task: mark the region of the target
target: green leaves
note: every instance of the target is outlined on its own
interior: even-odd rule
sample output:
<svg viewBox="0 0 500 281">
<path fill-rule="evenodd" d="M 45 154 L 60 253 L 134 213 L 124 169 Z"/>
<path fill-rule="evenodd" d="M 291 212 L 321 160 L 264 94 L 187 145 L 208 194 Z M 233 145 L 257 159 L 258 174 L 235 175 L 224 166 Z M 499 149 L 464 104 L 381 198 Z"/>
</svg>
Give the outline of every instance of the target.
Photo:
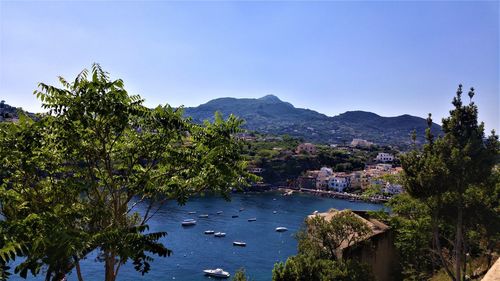
<svg viewBox="0 0 500 281">
<path fill-rule="evenodd" d="M 485 217 L 491 218 L 491 210 L 496 208 L 495 204 L 489 205 L 478 202 L 488 202 L 492 192 L 490 186 L 494 186 L 499 183 L 489 182 L 495 167 L 498 163 L 498 158 L 500 147 L 497 136 L 492 132 L 491 136 L 485 139 L 484 130 L 484 125 L 478 123 L 478 108 L 472 101 L 474 94 L 473 88 L 469 93 L 470 103 L 465 106 L 462 100 L 462 85 L 458 86 L 457 93 L 452 102 L 454 108 L 450 112 L 450 116 L 442 120 L 444 136 L 434 139 L 428 128 L 428 143 L 420 150 L 416 150 L 401 156 L 401 161 L 404 172 L 404 184 L 408 193 L 429 208 L 430 223 L 432 224 L 432 236 L 435 255 L 440 259 L 440 265 L 444 267 L 450 277 L 454 280 L 462 280 L 461 273 L 465 269 L 464 260 L 468 245 L 480 243 L 475 239 L 468 240 L 467 235 L 468 229 L 478 230 L 484 234 L 483 238 L 492 239 L 488 234 L 489 225 L 498 225 L 496 220 L 487 219 L 492 223 L 486 223 Z M 408 221 L 400 226 L 402 230 L 420 227 L 419 225 L 407 226 L 417 222 Z M 400 231 L 400 238 L 409 237 L 418 237 L 413 233 Z M 453 253 L 453 259 L 445 257 L 449 252 Z M 448 264 L 454 264 L 453 272 L 448 268 Z M 409 246 L 408 241 L 403 241 L 405 247 Z"/>
<path fill-rule="evenodd" d="M 20 241 L 29 246 L 29 252 L 18 253 L 27 259 L 18 270 L 21 274 L 32 273 L 37 274 L 41 264 L 48 266 L 48 276 L 63 276 L 91 251 L 98 250 L 105 264 L 106 280 L 114 280 L 121 265 L 132 259 L 137 270 L 143 274 L 149 271 L 153 254 L 164 258 L 172 253 L 158 241 L 167 233 L 148 233 L 147 222 L 168 199 L 183 204 L 191 196 L 212 190 L 228 198 L 231 188 L 239 188 L 255 177 L 248 173 L 241 154 L 242 144 L 233 137 L 243 122 L 231 115 L 226 121 L 217 113 L 214 123 L 194 124 L 184 118 L 181 110 L 166 106 L 159 106 L 153 109 L 145 108 L 141 96 L 128 94 L 121 79 L 113 80 L 97 63 L 89 70 L 83 70 L 72 82 L 59 76 L 62 88 L 41 83 L 35 94 L 49 114 L 36 121 L 22 117 L 19 124 L 0 125 L 0 178 L 3 183 L 0 188 L 1 211 L 5 218 L 5 233 L 14 241 Z M 143 208 L 140 214 L 137 209 L 138 205 Z"/>
<path fill-rule="evenodd" d="M 329 281 L 333 280 L 338 281 L 369 281 L 374 279 L 368 267 L 367 266 L 354 261 L 335 261 L 324 259 L 320 259 L 310 256 L 299 254 L 299 255 L 288 258 L 286 263 L 278 263 L 274 265 L 272 281 L 303 281 L 308 280 Z"/>
</svg>

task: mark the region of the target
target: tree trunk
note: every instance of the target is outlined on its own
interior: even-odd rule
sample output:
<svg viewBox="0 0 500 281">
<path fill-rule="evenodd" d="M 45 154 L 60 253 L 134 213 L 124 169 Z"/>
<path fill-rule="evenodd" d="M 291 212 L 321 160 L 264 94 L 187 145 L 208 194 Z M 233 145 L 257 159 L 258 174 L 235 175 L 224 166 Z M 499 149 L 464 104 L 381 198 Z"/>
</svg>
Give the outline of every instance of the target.
<svg viewBox="0 0 500 281">
<path fill-rule="evenodd" d="M 74 260 L 75 258 L 75 264 L 78 280 L 79 281 L 84 281 L 83 278 L 81 271 L 81 270 L 80 266 L 79 261 L 75 255 Z"/>
<path fill-rule="evenodd" d="M 456 230 L 455 249 L 455 279 L 456 281 L 460 281 L 461 279 L 462 256 L 463 236 L 463 212 L 460 204 L 458 209 L 457 212 L 457 226 Z"/>
<path fill-rule="evenodd" d="M 107 253 L 106 255 L 105 266 L 105 281 L 115 281 L 116 276 L 115 275 L 115 260 L 116 260 L 115 256 L 111 253 Z"/>
<path fill-rule="evenodd" d="M 448 275 L 452 280 L 457 281 L 453 273 L 448 266 L 447 261 L 444 257 L 442 252 L 441 241 L 440 242 L 439 228 L 437 220 L 437 216 L 436 212 L 433 213 L 432 224 L 432 230 L 435 248 L 438 255 L 441 261 L 442 266 L 445 270 Z"/>
</svg>

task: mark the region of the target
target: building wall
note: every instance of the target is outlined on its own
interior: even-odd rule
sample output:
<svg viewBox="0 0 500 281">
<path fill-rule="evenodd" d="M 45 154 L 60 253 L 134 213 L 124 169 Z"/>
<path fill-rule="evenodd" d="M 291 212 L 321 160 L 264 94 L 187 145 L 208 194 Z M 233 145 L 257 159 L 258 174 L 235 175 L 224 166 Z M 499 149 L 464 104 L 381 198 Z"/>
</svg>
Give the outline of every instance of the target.
<svg viewBox="0 0 500 281">
<path fill-rule="evenodd" d="M 400 271 L 397 251 L 394 245 L 394 234 L 391 229 L 371 237 L 369 240 L 361 242 L 346 249 L 344 249 L 343 256 L 345 258 L 354 258 L 371 266 L 372 271 L 377 281 L 394 281 L 400 279 L 398 275 Z"/>
</svg>

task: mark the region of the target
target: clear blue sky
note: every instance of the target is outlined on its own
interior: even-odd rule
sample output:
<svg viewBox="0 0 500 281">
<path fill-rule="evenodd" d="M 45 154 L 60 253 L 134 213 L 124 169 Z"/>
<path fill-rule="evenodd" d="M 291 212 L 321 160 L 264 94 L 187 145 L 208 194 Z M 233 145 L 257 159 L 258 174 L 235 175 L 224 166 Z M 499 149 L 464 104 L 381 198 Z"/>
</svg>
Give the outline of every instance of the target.
<svg viewBox="0 0 500 281">
<path fill-rule="evenodd" d="M 71 79 L 82 69 L 97 61 L 115 78 L 123 78 L 129 91 L 142 95 L 150 106 L 161 104 L 195 106 L 217 97 L 258 97 L 271 93 L 299 107 L 309 108 L 331 116 L 350 110 L 366 110 L 385 116 L 408 114 L 424 116 L 430 111 L 438 122 L 451 108 L 450 102 L 459 83 L 476 88 L 481 120 L 485 121 L 488 129 L 499 129 L 499 49 L 499 2 L 461 2 L 442 1 L 412 2 L 183 2 L 53 1 L 0 1 L 0 97 L 10 104 L 34 111 L 40 111 L 39 105 L 32 93 L 39 81 L 56 84 L 58 75 Z"/>
</svg>

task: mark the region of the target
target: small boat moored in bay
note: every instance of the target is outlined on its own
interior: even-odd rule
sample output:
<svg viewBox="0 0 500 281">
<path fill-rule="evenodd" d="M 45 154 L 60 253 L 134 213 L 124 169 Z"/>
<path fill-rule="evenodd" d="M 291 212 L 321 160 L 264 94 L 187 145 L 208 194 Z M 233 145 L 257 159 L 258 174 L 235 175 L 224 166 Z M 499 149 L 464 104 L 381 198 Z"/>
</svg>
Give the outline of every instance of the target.
<svg viewBox="0 0 500 281">
<path fill-rule="evenodd" d="M 255 218 L 249 218 L 248 221 L 251 222 L 258 220 Z"/>
<path fill-rule="evenodd" d="M 216 232 L 213 230 L 208 230 L 204 231 L 204 234 L 213 234 Z"/>
<path fill-rule="evenodd" d="M 285 227 L 278 227 L 274 230 L 278 232 L 284 232 L 289 230 Z"/>
<path fill-rule="evenodd" d="M 208 214 L 202 214 L 197 217 L 201 218 L 208 218 Z"/>
<path fill-rule="evenodd" d="M 223 213 L 223 211 L 217 211 L 218 216 L 219 215 Z"/>
<path fill-rule="evenodd" d="M 206 275 L 219 278 L 229 278 L 230 276 L 229 272 L 227 272 L 220 268 L 216 268 L 218 269 L 207 269 L 202 271 L 206 274 L 204 275 Z"/>
<path fill-rule="evenodd" d="M 246 243 L 244 242 L 238 241 L 234 241 L 233 244 L 235 246 L 246 247 Z"/>
<path fill-rule="evenodd" d="M 226 233 L 222 232 L 216 232 L 214 235 L 214 237 L 225 237 L 226 235 Z"/>
<path fill-rule="evenodd" d="M 240 216 L 236 215 L 232 215 L 232 218 L 238 218 Z"/>
<path fill-rule="evenodd" d="M 182 221 L 181 225 L 184 226 L 191 226 L 196 225 L 196 220 L 192 219 L 184 219 L 186 220 Z"/>
</svg>

